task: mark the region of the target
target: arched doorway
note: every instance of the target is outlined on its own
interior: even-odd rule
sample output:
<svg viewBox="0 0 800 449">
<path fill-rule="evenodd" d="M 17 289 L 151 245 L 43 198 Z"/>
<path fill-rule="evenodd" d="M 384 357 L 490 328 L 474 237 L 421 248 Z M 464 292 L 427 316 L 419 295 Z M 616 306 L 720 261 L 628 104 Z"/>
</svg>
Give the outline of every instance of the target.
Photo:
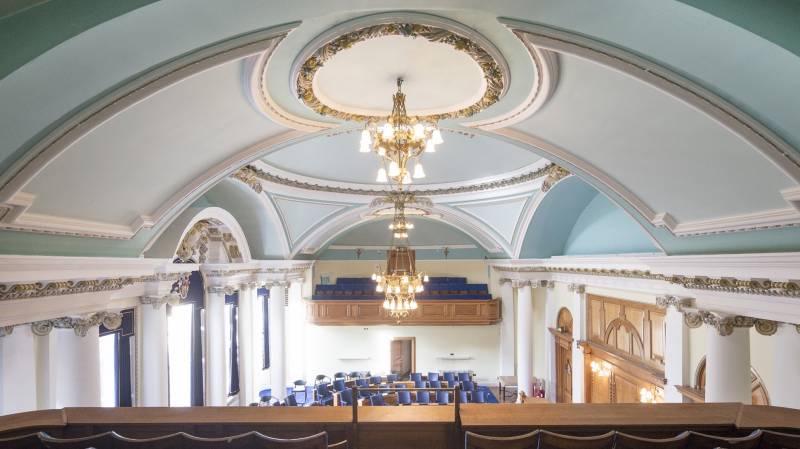
<svg viewBox="0 0 800 449">
<path fill-rule="evenodd" d="M 556 328 L 551 330 L 555 338 L 555 359 L 556 373 L 555 380 L 556 402 L 561 403 L 572 403 L 572 368 L 573 316 L 565 306 L 558 311 L 556 324 Z"/>
<path fill-rule="evenodd" d="M 770 405 L 769 395 L 765 386 L 761 378 L 755 369 L 751 365 L 751 387 L 752 405 Z M 704 356 L 699 363 L 695 375 L 695 389 L 699 390 L 704 392 L 706 383 L 706 357 Z"/>
</svg>

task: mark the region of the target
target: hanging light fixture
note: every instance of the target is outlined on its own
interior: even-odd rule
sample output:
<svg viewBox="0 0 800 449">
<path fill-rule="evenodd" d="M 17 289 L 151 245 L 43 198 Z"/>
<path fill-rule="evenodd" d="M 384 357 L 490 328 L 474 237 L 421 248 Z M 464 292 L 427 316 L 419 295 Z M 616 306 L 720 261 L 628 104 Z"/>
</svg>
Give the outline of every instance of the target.
<svg viewBox="0 0 800 449">
<path fill-rule="evenodd" d="M 435 152 L 436 145 L 443 143 L 442 135 L 435 122 L 428 121 L 424 122 L 417 117 L 409 117 L 406 112 L 405 95 L 401 90 L 403 79 L 397 78 L 397 91 L 393 96 L 393 107 L 391 115 L 386 118 L 385 122 L 368 122 L 361 135 L 359 151 L 364 153 L 374 151 L 388 164 L 388 169 L 381 168 L 377 178 L 377 182 L 385 183 L 391 180 L 398 184 L 411 184 L 412 178 L 419 179 L 426 177 L 419 159 L 423 152 Z M 409 173 L 409 165 L 412 160 L 416 161 L 413 174 Z M 386 177 L 381 175 L 381 170 L 385 171 Z"/>
</svg>

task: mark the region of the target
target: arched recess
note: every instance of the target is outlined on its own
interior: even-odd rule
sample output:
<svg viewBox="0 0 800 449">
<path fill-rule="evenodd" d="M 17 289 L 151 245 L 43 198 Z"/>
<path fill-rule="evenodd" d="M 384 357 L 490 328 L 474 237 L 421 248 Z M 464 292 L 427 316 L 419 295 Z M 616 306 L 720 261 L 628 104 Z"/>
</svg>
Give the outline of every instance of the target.
<svg viewBox="0 0 800 449">
<path fill-rule="evenodd" d="M 519 258 L 545 258 L 561 255 L 608 254 L 617 253 L 660 252 L 660 249 L 644 228 L 624 211 L 588 184 L 574 175 L 560 181 L 548 191 L 539 203 L 528 226 L 519 253 Z"/>
<path fill-rule="evenodd" d="M 754 367 L 751 366 L 751 387 L 752 405 L 770 405 L 770 401 L 768 392 L 760 376 L 757 372 Z M 695 374 L 695 388 L 704 391 L 706 383 L 706 356 L 704 356 L 698 364 Z"/>
<path fill-rule="evenodd" d="M 632 355 L 640 358 L 644 357 L 644 341 L 634 325 L 628 320 L 622 318 L 618 318 L 613 320 L 609 323 L 605 332 L 604 339 L 605 343 L 612 347 L 619 349 Z"/>
<path fill-rule="evenodd" d="M 562 307 L 559 311 L 557 315 L 557 319 L 556 326 L 558 331 L 567 334 L 572 334 L 573 328 L 573 318 L 571 313 L 568 308 Z"/>
<path fill-rule="evenodd" d="M 252 260 L 249 246 L 244 233 L 236 219 L 227 210 L 216 207 L 204 207 L 199 209 L 193 207 L 188 209 L 180 216 L 153 242 L 145 253 L 145 257 L 168 258 L 184 262 L 205 263 L 225 263 L 248 262 Z"/>
</svg>

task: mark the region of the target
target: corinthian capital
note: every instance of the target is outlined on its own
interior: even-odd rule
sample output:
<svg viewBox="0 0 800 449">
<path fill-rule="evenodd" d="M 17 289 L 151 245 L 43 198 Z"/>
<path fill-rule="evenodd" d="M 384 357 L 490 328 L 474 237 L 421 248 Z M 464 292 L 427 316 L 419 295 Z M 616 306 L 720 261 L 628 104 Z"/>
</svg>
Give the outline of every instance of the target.
<svg viewBox="0 0 800 449">
<path fill-rule="evenodd" d="M 139 300 L 140 304 L 145 305 L 152 305 L 153 309 L 157 310 L 164 304 L 168 304 L 174 306 L 178 305 L 180 301 L 180 295 L 176 293 L 172 293 L 163 296 L 153 295 L 140 296 Z"/>
</svg>

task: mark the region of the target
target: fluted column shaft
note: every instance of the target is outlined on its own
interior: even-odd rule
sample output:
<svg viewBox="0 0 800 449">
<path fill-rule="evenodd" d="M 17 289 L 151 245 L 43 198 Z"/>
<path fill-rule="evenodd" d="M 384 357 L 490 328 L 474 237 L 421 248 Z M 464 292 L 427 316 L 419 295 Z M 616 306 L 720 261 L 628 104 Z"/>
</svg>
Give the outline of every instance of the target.
<svg viewBox="0 0 800 449">
<path fill-rule="evenodd" d="M 205 301 L 205 337 L 206 349 L 205 353 L 206 387 L 206 393 L 205 400 L 207 406 L 222 406 L 227 405 L 226 365 L 225 346 L 225 291 L 219 287 L 211 287 L 206 290 Z"/>
<path fill-rule="evenodd" d="M 284 285 L 274 285 L 270 287 L 270 294 L 268 300 L 269 322 L 270 376 L 272 393 L 273 397 L 283 400 L 286 395 L 286 388 L 287 384 L 286 375 L 285 327 L 285 312 L 286 290 Z"/>
<path fill-rule="evenodd" d="M 530 396 L 532 392 L 533 362 L 533 328 L 532 324 L 533 312 L 532 291 L 531 286 L 529 284 L 521 286 L 518 290 L 517 301 L 517 321 L 516 325 L 517 337 L 517 381 L 519 390 Z"/>
<path fill-rule="evenodd" d="M 515 370 L 515 330 L 514 297 L 514 289 L 510 280 L 501 283 L 501 310 L 502 320 L 500 324 L 500 331 L 499 374 L 502 376 L 512 376 Z"/>
<path fill-rule="evenodd" d="M 773 338 L 777 349 L 774 361 L 774 373 L 775 381 L 770 396 L 772 400 L 772 405 L 800 409 L 800 386 L 798 382 L 800 378 L 800 332 L 795 325 L 781 324 Z"/>
<path fill-rule="evenodd" d="M 253 347 L 254 338 L 253 331 L 253 308 L 256 292 L 254 285 L 248 284 L 243 284 L 239 290 L 238 305 L 237 328 L 238 347 L 239 379 L 239 405 L 245 406 L 257 400 L 254 383 L 254 370 Z"/>
<path fill-rule="evenodd" d="M 169 401 L 167 327 L 166 304 L 141 304 L 140 309 L 141 324 L 140 349 L 142 366 L 141 371 L 141 406 L 169 406 Z"/>
<path fill-rule="evenodd" d="M 678 403 L 683 402 L 684 398 L 682 394 L 674 387 L 689 384 L 688 353 L 688 327 L 685 325 L 683 313 L 674 307 L 667 307 L 665 321 L 666 325 L 666 341 L 664 357 L 665 367 L 665 376 L 667 380 L 667 386 L 664 393 L 665 402 Z"/>
<path fill-rule="evenodd" d="M 715 327 L 708 325 L 707 330 L 707 347 L 706 370 L 705 402 L 739 402 L 747 404 L 752 403 L 751 388 L 750 361 L 750 328 L 734 328 L 731 335 L 724 336 L 719 333 Z"/>
</svg>

